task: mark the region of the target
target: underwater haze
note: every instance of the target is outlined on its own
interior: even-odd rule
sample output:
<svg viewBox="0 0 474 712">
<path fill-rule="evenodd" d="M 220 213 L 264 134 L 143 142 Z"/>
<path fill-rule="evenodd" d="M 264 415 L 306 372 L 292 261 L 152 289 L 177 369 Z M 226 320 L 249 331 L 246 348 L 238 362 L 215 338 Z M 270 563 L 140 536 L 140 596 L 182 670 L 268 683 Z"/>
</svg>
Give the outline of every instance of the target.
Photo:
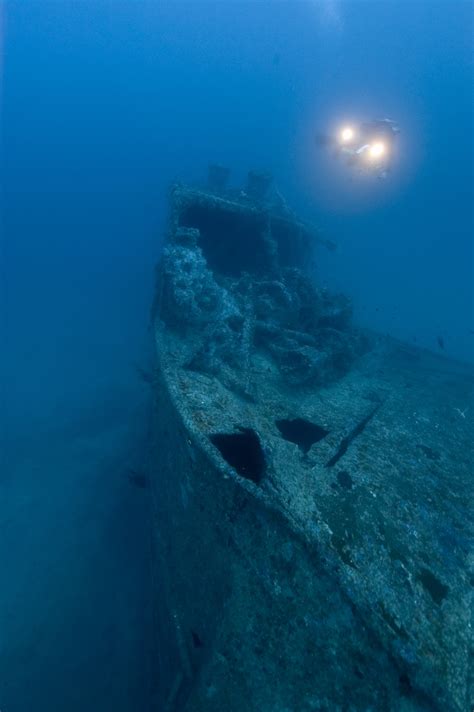
<svg viewBox="0 0 474 712">
<path fill-rule="evenodd" d="M 142 377 L 150 368 L 153 348 L 148 328 L 156 265 L 166 228 L 168 189 L 173 180 L 204 181 L 209 162 L 229 165 L 233 185 L 243 184 L 249 168 L 269 169 L 287 203 L 339 246 L 335 252 L 319 252 L 317 281 L 352 298 L 355 324 L 464 362 L 474 361 L 473 268 L 473 5 L 459 0 L 399 2 L 316 0 L 286 1 L 0 0 L 0 73 L 2 148 L 1 299 L 2 381 L 0 500 L 0 712 L 149 711 L 154 651 L 146 455 L 150 405 L 149 387 Z M 346 121 L 366 121 L 388 116 L 400 126 L 397 156 L 390 174 L 382 180 L 354 171 L 318 145 L 317 135 L 334 133 Z"/>
</svg>

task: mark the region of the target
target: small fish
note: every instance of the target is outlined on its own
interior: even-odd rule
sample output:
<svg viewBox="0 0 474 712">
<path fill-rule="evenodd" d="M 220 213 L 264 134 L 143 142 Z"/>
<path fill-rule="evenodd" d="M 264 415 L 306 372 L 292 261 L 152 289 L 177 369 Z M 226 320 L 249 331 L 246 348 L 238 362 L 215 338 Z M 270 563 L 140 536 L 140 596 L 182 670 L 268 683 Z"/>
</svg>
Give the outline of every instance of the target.
<svg viewBox="0 0 474 712">
<path fill-rule="evenodd" d="M 140 472 L 130 469 L 128 472 L 128 478 L 129 482 L 138 488 L 147 489 L 149 486 L 149 479 L 147 476 Z"/>
<path fill-rule="evenodd" d="M 133 363 L 133 366 L 137 374 L 141 380 L 149 385 L 153 385 L 154 380 L 154 376 L 153 371 L 144 368 L 137 363 Z"/>
<path fill-rule="evenodd" d="M 437 340 L 438 345 L 440 348 L 444 350 L 445 349 L 445 345 L 444 340 L 442 336 L 438 335 Z"/>
</svg>

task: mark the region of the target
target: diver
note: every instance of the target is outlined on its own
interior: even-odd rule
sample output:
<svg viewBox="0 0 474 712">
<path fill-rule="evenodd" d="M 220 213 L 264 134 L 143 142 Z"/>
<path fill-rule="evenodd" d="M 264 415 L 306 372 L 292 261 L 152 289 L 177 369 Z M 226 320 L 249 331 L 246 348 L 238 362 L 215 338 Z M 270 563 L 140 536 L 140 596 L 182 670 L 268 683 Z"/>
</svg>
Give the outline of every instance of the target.
<svg viewBox="0 0 474 712">
<path fill-rule="evenodd" d="M 347 165 L 354 168 L 360 172 L 374 175 L 380 179 L 384 179 L 388 176 L 394 156 L 397 136 L 400 130 L 396 122 L 388 118 L 382 118 L 363 123 L 358 126 L 347 125 L 342 128 L 336 136 L 318 135 L 315 140 L 320 145 L 332 148 L 336 156 L 343 159 Z"/>
</svg>

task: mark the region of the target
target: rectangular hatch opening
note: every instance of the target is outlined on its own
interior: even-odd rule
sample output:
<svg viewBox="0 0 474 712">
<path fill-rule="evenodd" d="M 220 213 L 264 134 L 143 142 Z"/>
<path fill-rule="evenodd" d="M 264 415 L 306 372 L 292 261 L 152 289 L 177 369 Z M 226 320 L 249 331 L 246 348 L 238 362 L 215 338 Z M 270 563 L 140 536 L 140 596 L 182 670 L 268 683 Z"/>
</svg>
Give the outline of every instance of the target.
<svg viewBox="0 0 474 712">
<path fill-rule="evenodd" d="M 265 468 L 265 457 L 258 437 L 254 430 L 247 428 L 240 428 L 240 432 L 236 433 L 220 433 L 211 435 L 210 439 L 227 463 L 241 476 L 257 484 L 259 484 L 264 474 Z"/>
<path fill-rule="evenodd" d="M 276 425 L 283 437 L 287 440 L 297 445 L 306 454 L 313 444 L 320 441 L 328 435 L 329 431 L 322 427 L 308 420 L 301 418 L 293 419 L 281 419 L 276 421 Z"/>
</svg>

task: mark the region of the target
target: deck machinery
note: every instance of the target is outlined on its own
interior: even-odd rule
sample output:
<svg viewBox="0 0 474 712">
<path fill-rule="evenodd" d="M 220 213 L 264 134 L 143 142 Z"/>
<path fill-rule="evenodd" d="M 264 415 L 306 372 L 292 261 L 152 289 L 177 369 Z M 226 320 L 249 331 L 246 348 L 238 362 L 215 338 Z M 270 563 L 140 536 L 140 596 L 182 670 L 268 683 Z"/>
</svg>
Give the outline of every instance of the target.
<svg viewBox="0 0 474 712">
<path fill-rule="evenodd" d="M 469 708 L 472 579 L 469 575 L 472 487 L 472 413 L 465 411 L 472 388 L 472 373 L 464 366 L 376 334 L 361 333 L 352 326 L 350 301 L 316 285 L 313 256 L 320 243 L 333 247 L 314 228 L 295 217 L 265 174 L 252 172 L 244 190 L 227 190 L 225 170 L 214 167 L 207 187 L 174 186 L 171 191 L 169 229 L 158 272 L 152 319 L 156 346 L 152 475 L 156 630 L 159 647 L 156 669 L 156 709 L 168 712 L 466 712 Z"/>
</svg>

